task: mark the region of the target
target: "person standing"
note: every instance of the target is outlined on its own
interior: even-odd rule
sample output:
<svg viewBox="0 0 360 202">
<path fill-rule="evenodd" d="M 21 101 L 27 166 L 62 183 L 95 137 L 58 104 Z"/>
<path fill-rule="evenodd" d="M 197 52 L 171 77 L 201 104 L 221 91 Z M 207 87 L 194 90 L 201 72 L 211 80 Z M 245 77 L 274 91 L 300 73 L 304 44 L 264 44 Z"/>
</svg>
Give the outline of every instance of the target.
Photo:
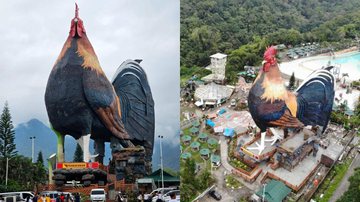
<svg viewBox="0 0 360 202">
<path fill-rule="evenodd" d="M 65 202 L 72 202 L 72 200 L 69 193 L 66 195 L 66 197 Z"/>
<path fill-rule="evenodd" d="M 43 202 L 42 197 L 40 193 L 39 192 L 37 198 L 38 196 L 37 201 L 38 202 Z"/>
<path fill-rule="evenodd" d="M 63 202 L 65 202 L 65 197 L 63 193 L 61 193 L 60 197 L 60 201 Z"/>
<path fill-rule="evenodd" d="M 46 202 L 46 198 L 45 194 L 43 194 L 40 199 L 40 202 Z"/>
<path fill-rule="evenodd" d="M 80 202 L 80 195 L 81 194 L 77 193 L 75 195 L 75 202 Z"/>
<path fill-rule="evenodd" d="M 35 193 L 34 197 L 32 199 L 33 202 L 38 202 L 38 193 Z"/>
<path fill-rule="evenodd" d="M 168 201 L 171 202 L 177 202 L 176 198 L 176 194 L 177 193 L 174 192 L 170 193 L 170 198 L 172 198 Z"/>
<path fill-rule="evenodd" d="M 46 197 L 46 202 L 51 202 L 51 200 L 49 194 L 47 194 Z"/>
<path fill-rule="evenodd" d="M 32 202 L 32 198 L 31 200 L 30 196 L 29 194 L 26 198 L 26 202 Z"/>
</svg>

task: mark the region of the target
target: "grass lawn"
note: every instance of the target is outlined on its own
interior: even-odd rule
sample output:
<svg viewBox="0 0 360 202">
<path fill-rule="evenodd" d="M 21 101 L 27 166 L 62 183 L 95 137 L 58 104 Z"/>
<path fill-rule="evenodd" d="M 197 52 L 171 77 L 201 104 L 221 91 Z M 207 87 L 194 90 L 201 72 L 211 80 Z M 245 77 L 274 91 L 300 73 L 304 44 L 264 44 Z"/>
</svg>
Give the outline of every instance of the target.
<svg viewBox="0 0 360 202">
<path fill-rule="evenodd" d="M 229 164 L 235 168 L 240 168 L 248 172 L 251 172 L 252 168 L 241 161 L 235 158 L 231 158 L 233 159 L 230 159 Z"/>
<path fill-rule="evenodd" d="M 241 182 L 240 182 L 231 174 L 229 175 L 227 175 L 225 181 L 226 179 L 226 186 L 227 188 L 236 189 L 241 188 L 243 186 Z"/>
<path fill-rule="evenodd" d="M 330 173 L 323 182 L 317 191 L 316 195 L 315 196 L 315 200 L 319 202 L 328 202 L 331 197 L 341 182 L 347 171 L 352 161 L 352 159 L 348 159 L 342 164 L 337 164 L 330 172 Z M 320 198 L 320 194 L 324 194 L 322 198 Z"/>
<path fill-rule="evenodd" d="M 187 67 L 183 67 L 183 65 L 180 69 L 180 82 L 181 86 L 184 86 L 189 79 L 194 75 L 196 75 L 198 79 L 200 79 L 205 76 L 211 73 L 211 71 L 206 69 L 202 67 L 200 67 L 194 66 L 189 68 Z"/>
</svg>

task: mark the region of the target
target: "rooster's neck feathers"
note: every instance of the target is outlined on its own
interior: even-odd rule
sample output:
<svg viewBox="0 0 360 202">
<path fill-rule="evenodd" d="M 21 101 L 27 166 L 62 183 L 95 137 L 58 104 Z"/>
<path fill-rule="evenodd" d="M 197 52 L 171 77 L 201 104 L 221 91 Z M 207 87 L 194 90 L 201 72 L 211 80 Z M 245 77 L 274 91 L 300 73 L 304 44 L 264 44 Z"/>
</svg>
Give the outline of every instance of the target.
<svg viewBox="0 0 360 202">
<path fill-rule="evenodd" d="M 264 89 L 264 93 L 262 94 L 261 98 L 267 101 L 273 102 L 276 100 L 286 100 L 287 98 L 287 91 L 284 85 L 284 83 L 279 70 L 277 63 L 275 62 L 274 64 L 270 66 L 267 72 L 262 70 L 261 74 L 264 74 L 264 78 L 262 83 L 261 84 L 262 88 Z"/>
<path fill-rule="evenodd" d="M 263 99 L 267 101 L 273 102 L 276 100 L 286 100 L 287 96 L 287 91 L 283 83 L 284 82 L 279 82 L 279 80 L 275 80 L 270 78 L 265 74 L 264 79 L 261 85 L 264 90 L 264 92 L 261 97 Z"/>
<path fill-rule="evenodd" d="M 78 46 L 77 52 L 79 56 L 83 58 L 84 62 L 83 61 L 82 67 L 86 69 L 87 68 L 92 70 L 99 74 L 105 75 L 101 67 L 97 57 L 93 48 L 86 36 L 82 37 L 84 38 L 79 38 L 77 41 L 77 48 Z"/>
</svg>

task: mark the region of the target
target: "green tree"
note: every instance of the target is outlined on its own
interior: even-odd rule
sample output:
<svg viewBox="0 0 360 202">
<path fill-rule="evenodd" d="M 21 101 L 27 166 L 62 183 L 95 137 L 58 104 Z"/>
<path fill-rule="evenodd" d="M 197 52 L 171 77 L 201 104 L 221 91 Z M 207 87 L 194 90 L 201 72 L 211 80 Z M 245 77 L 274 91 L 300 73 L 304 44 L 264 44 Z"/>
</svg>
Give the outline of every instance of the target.
<svg viewBox="0 0 360 202">
<path fill-rule="evenodd" d="M 12 191 L 31 190 L 38 184 L 46 182 L 46 171 L 43 165 L 36 163 L 32 163 L 31 158 L 22 156 L 21 155 L 17 155 L 12 157 L 9 161 L 8 185 L 9 186 L 5 187 L 4 183 L 0 183 L 0 192 Z M 5 182 L 5 169 L 1 168 L 0 171 L 0 181 Z M 0 165 L 6 165 L 6 159 L 0 157 Z"/>
<path fill-rule="evenodd" d="M 83 160 L 83 152 L 79 144 L 77 144 L 76 149 L 74 153 L 73 162 L 82 162 Z"/>
<path fill-rule="evenodd" d="M 350 185 L 348 189 L 337 201 L 338 202 L 343 202 L 356 201 L 360 201 L 360 168 L 356 168 L 354 173 L 349 179 Z"/>
<path fill-rule="evenodd" d="M 268 42 L 267 39 L 258 37 L 254 37 L 252 42 L 248 44 L 242 46 L 238 49 L 235 50 L 230 53 L 226 67 L 226 78 L 229 83 L 234 84 L 238 81 L 237 80 L 239 71 L 243 71 L 245 65 L 254 66 L 260 65 L 262 60 L 262 55 L 265 50 L 266 46 L 268 46 Z"/>
<path fill-rule="evenodd" d="M 11 118 L 10 109 L 9 111 L 8 103 L 6 102 L 2 113 L 0 119 L 0 157 L 9 158 L 14 156 L 17 154 L 16 147 L 15 142 L 14 144 L 15 137 L 15 133 Z"/>
<path fill-rule="evenodd" d="M 44 162 L 43 157 L 42 151 L 39 151 L 37 159 L 37 163 L 40 164 L 42 164 L 42 166 Z"/>
<path fill-rule="evenodd" d="M 295 77 L 294 72 L 293 72 L 289 80 L 289 84 L 288 89 L 293 90 L 295 87 Z"/>
<path fill-rule="evenodd" d="M 41 151 L 39 151 L 36 164 L 35 163 L 34 174 L 34 182 L 37 187 L 38 184 L 45 183 L 46 181 L 46 176 L 47 178 L 46 172 L 47 172 L 44 166 L 44 164 L 43 155 Z"/>
<path fill-rule="evenodd" d="M 208 170 L 206 170 L 200 174 L 198 178 L 199 178 L 199 188 L 202 189 L 206 189 L 210 184 L 214 182 L 214 181 L 211 174 Z"/>
<path fill-rule="evenodd" d="M 180 188 L 182 190 L 181 192 L 181 196 L 182 200 L 187 201 L 191 201 L 194 196 L 196 195 L 197 187 L 197 181 L 195 177 L 196 176 L 195 171 L 195 161 L 192 159 L 187 159 L 184 164 L 183 163 L 182 169 L 180 172 L 181 181 Z"/>
</svg>

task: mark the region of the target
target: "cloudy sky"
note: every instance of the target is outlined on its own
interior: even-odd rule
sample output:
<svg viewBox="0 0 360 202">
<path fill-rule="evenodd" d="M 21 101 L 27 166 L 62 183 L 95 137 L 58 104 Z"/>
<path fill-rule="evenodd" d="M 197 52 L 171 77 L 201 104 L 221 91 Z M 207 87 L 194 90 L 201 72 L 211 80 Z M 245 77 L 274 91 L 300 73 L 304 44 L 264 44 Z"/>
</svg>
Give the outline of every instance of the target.
<svg viewBox="0 0 360 202">
<path fill-rule="evenodd" d="M 179 17 L 179 0 L 114 0 L 110 1 L 78 0 L 80 18 L 84 21 L 84 25 L 89 39 L 92 44 L 99 59 L 100 63 L 108 78 L 111 79 L 117 68 L 125 59 L 143 58 L 142 66 L 147 73 L 155 102 L 156 124 L 156 135 L 163 135 L 169 144 L 178 144 L 180 138 L 174 138 L 179 132 Z M 8 101 L 15 125 L 36 118 L 49 125 L 44 102 L 44 96 L 47 80 L 53 65 L 69 33 L 70 22 L 74 15 L 74 1 L 52 1 L 42 0 L 34 1 L 14 0 L 10 1 L 0 0 L 0 104 L 2 109 L 6 100 Z"/>
</svg>

